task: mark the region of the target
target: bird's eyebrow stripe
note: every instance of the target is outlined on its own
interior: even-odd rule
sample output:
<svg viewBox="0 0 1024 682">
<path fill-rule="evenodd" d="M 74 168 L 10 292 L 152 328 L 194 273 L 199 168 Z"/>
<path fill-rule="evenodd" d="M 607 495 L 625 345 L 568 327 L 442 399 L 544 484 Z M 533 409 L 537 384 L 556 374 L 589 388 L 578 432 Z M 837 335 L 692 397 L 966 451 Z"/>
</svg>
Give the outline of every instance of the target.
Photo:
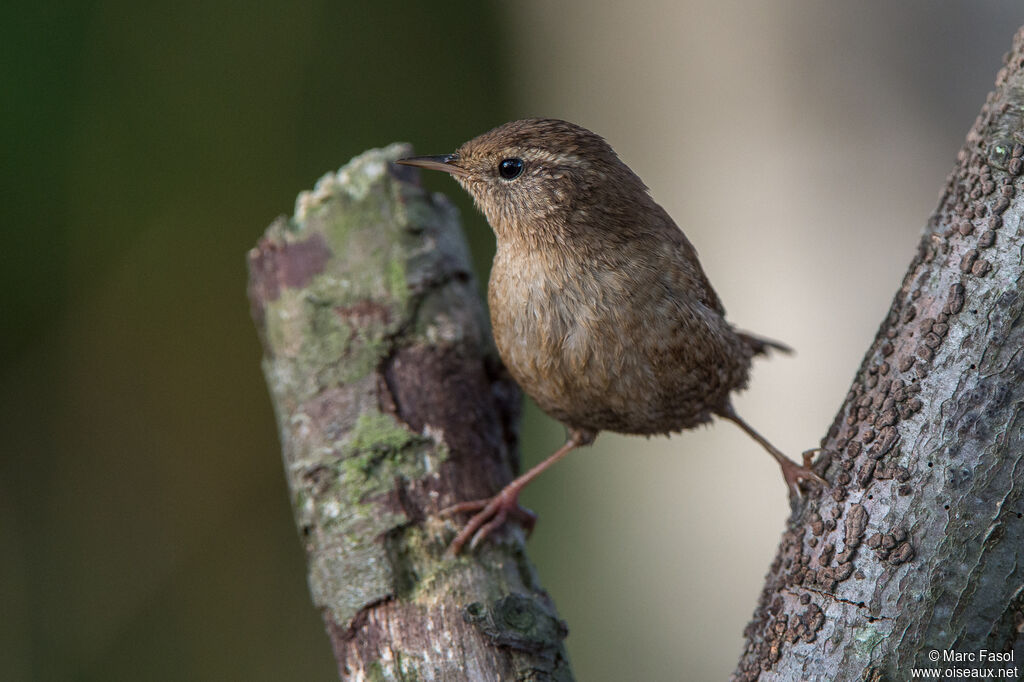
<svg viewBox="0 0 1024 682">
<path fill-rule="evenodd" d="M 558 165 L 570 166 L 580 168 L 590 167 L 591 163 L 588 159 L 575 154 L 555 152 L 547 149 L 535 148 L 527 148 L 522 155 L 524 160 L 538 162 L 549 162 Z"/>
</svg>

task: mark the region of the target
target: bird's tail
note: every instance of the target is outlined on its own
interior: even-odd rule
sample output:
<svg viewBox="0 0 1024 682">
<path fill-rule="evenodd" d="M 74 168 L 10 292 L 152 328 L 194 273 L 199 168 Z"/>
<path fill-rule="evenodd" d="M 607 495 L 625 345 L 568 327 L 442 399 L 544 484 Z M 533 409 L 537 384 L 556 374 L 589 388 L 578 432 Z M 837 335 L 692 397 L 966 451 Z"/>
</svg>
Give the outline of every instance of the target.
<svg viewBox="0 0 1024 682">
<path fill-rule="evenodd" d="M 738 334 L 748 345 L 754 355 L 767 355 L 771 350 L 779 351 L 786 354 L 791 354 L 794 352 L 792 348 L 780 342 L 749 333 L 740 331 Z"/>
</svg>

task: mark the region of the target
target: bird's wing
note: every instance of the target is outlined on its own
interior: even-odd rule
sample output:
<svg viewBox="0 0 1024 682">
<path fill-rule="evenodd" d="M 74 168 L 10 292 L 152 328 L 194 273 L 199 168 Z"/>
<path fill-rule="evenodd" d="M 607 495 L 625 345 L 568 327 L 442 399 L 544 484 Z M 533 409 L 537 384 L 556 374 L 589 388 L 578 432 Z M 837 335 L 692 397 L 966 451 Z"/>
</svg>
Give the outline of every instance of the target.
<svg viewBox="0 0 1024 682">
<path fill-rule="evenodd" d="M 672 284 L 675 290 L 700 303 L 724 317 L 725 309 L 702 268 L 696 250 L 683 232 L 659 204 L 660 224 L 655 224 L 655 232 L 652 236 L 665 246 L 658 250 L 661 262 L 657 265 L 674 280 Z"/>
</svg>

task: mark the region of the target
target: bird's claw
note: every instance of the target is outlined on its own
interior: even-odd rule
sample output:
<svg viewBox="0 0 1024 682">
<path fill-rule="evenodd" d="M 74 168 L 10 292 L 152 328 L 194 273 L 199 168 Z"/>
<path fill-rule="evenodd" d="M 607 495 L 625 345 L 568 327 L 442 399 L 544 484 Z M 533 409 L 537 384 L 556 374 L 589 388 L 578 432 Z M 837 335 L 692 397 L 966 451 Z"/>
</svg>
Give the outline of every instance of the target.
<svg viewBox="0 0 1024 682">
<path fill-rule="evenodd" d="M 802 453 L 803 464 L 799 465 L 788 459 L 780 462 L 784 478 L 792 494 L 798 499 L 803 499 L 803 491 L 801 487 L 801 482 L 810 482 L 821 487 L 825 490 L 829 489 L 829 483 L 811 468 L 814 453 L 821 451 L 821 448 L 813 448 Z"/>
<path fill-rule="evenodd" d="M 518 519 L 528 535 L 533 531 L 537 518 L 535 513 L 519 505 L 518 500 L 519 489 L 506 488 L 491 498 L 463 502 L 452 505 L 440 511 L 438 515 L 445 516 L 462 513 L 476 512 L 459 532 L 447 549 L 446 554 L 451 557 L 457 556 L 468 540 L 471 551 L 492 532 L 502 526 L 510 517 Z"/>
</svg>

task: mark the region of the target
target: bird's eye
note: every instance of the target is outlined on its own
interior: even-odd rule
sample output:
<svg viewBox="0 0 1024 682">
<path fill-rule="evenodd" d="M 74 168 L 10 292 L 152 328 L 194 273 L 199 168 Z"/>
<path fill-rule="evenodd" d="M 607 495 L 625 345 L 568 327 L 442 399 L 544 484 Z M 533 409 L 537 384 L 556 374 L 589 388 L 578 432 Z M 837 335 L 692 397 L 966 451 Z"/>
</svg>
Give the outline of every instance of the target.
<svg viewBox="0 0 1024 682">
<path fill-rule="evenodd" d="M 512 180 L 516 178 L 522 173 L 524 166 L 524 162 L 518 158 L 508 158 L 501 161 L 498 166 L 499 175 L 504 179 L 508 180 Z"/>
</svg>

